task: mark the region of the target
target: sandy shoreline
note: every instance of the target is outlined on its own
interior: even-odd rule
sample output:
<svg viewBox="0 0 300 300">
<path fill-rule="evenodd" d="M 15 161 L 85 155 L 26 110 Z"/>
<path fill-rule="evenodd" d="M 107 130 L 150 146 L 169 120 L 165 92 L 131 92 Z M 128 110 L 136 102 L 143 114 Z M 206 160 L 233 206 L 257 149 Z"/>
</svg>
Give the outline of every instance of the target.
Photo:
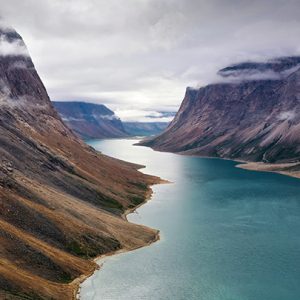
<svg viewBox="0 0 300 300">
<path fill-rule="evenodd" d="M 299 162 L 291 163 L 273 163 L 275 164 L 260 162 L 254 162 L 228 158 L 203 156 L 197 155 L 190 155 L 178 153 L 174 153 L 174 154 L 191 156 L 204 158 L 215 159 L 227 160 L 232 161 L 238 163 L 235 167 L 247 170 L 252 171 L 266 172 L 275 173 L 291 177 L 300 179 L 300 163 Z M 299 170 L 290 170 L 297 167 Z"/>
<path fill-rule="evenodd" d="M 295 167 L 300 167 L 299 163 L 292 163 L 272 164 L 268 164 L 260 162 L 251 162 L 237 161 L 241 163 L 237 165 L 236 166 L 236 167 L 248 170 L 266 172 L 276 173 L 287 176 L 296 178 L 300 179 L 300 170 L 289 170 L 294 168 Z"/>
<path fill-rule="evenodd" d="M 102 266 L 101 261 L 106 258 L 111 256 L 120 254 L 136 250 L 145 247 L 149 246 L 154 243 L 158 241 L 160 238 L 160 234 L 159 230 L 156 230 L 156 233 L 153 239 L 148 241 L 148 242 L 141 246 L 131 249 L 127 249 L 123 248 L 104 254 L 100 255 L 93 259 L 93 260 L 96 264 L 96 265 L 95 269 L 91 272 L 87 274 L 83 274 L 79 277 L 74 280 L 69 285 L 74 286 L 74 290 L 73 299 L 80 299 L 80 285 L 87 279 L 93 275 L 96 271 L 100 270 L 101 266 Z M 127 221 L 127 216 L 132 213 L 133 213 L 140 207 L 145 204 L 152 198 L 153 192 L 153 191 L 151 187 L 158 184 L 165 184 L 170 183 L 170 182 L 166 180 L 160 179 L 159 182 L 154 184 L 150 186 L 146 194 L 145 200 L 140 204 L 133 208 L 129 209 L 128 209 L 123 213 L 121 217 Z"/>
</svg>

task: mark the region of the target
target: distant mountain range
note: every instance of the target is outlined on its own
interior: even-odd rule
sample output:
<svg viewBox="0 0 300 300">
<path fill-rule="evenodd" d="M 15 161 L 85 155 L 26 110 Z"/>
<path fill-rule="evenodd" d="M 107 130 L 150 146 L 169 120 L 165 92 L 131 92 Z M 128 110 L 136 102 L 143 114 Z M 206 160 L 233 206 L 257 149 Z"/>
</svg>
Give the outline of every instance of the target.
<svg viewBox="0 0 300 300">
<path fill-rule="evenodd" d="M 237 160 L 277 164 L 275 169 L 283 172 L 288 171 L 296 173 L 300 168 L 298 164 L 300 157 L 300 57 L 284 57 L 268 61 L 264 63 L 248 62 L 230 66 L 219 71 L 219 83 L 212 84 L 198 89 L 187 88 L 185 96 L 178 113 L 165 131 L 156 137 L 147 140 L 141 143 L 157 150 L 174 152 L 192 155 L 227 158 Z"/>
<path fill-rule="evenodd" d="M 124 137 L 129 135 L 125 130 L 123 124 L 119 118 L 109 109 L 105 106 L 100 104 L 96 104 L 81 102 L 53 102 L 54 106 L 58 111 L 62 118 L 62 119 L 67 125 L 70 128 L 79 136 L 85 139 L 102 138 L 107 138 Z"/>
<path fill-rule="evenodd" d="M 121 121 L 119 117 L 117 117 L 113 111 L 101 104 L 95 104 L 84 102 L 60 102 L 54 101 L 53 104 L 59 113 L 66 125 L 71 129 L 80 137 L 84 139 L 91 139 L 114 138 L 130 136 L 147 136 L 156 135 L 160 133 L 168 126 L 169 122 L 156 122 L 153 116 L 153 121 L 149 122 L 127 122 Z M 162 112 L 161 114 L 165 117 L 171 117 L 175 115 L 175 113 L 169 112 Z"/>
</svg>

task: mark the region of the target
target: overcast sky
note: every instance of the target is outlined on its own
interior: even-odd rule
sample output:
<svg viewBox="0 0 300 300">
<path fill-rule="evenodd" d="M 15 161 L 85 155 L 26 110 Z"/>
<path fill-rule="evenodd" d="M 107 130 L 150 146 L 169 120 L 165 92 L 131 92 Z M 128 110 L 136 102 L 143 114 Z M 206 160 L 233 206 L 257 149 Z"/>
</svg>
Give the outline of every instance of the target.
<svg viewBox="0 0 300 300">
<path fill-rule="evenodd" d="M 182 100 L 186 86 L 201 86 L 216 80 L 216 71 L 230 64 L 246 60 L 262 60 L 276 56 L 295 55 L 300 54 L 300 0 L 294 0 L 177 0 L 17 0 L 0 0 L 1 7 L 0 14 L 8 24 L 12 25 L 23 37 L 38 71 L 49 93 L 52 100 L 80 100 L 106 104 L 118 113 L 122 118 L 137 119 L 147 114 L 155 115 L 156 111 L 176 111 Z"/>
</svg>

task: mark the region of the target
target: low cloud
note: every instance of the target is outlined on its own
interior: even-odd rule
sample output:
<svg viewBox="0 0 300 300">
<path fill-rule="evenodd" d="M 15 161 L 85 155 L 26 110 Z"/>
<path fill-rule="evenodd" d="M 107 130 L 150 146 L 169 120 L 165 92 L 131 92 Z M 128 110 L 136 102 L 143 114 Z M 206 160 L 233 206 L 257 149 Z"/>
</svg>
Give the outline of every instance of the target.
<svg viewBox="0 0 300 300">
<path fill-rule="evenodd" d="M 245 69 L 247 70 L 242 70 L 223 72 L 225 73 L 219 73 L 221 76 L 221 82 L 236 83 L 238 83 L 244 81 L 265 80 L 278 80 L 281 78 L 281 74 L 275 72 L 271 70 L 266 71 L 262 71 L 250 69 Z"/>
<path fill-rule="evenodd" d="M 5 106 L 9 106 L 11 107 L 16 106 L 17 101 L 11 97 L 11 91 L 9 87 L 2 78 L 1 80 L 0 78 L 0 106 L 5 105 Z"/>
<path fill-rule="evenodd" d="M 2 78 L 0 81 L 0 94 L 4 96 L 2 97 L 10 97 L 11 92 L 9 87 L 6 84 Z"/>
<path fill-rule="evenodd" d="M 137 110 L 131 109 L 133 110 L 118 110 L 115 112 L 118 117 L 123 121 L 132 122 L 171 122 L 174 117 L 174 113 L 170 112 L 147 111 L 140 110 Z"/>
<path fill-rule="evenodd" d="M 278 119 L 283 121 L 286 120 L 292 120 L 296 117 L 296 113 L 293 111 L 287 111 L 285 112 L 281 112 L 279 116 L 278 115 Z"/>
<path fill-rule="evenodd" d="M 284 77 L 287 77 L 293 73 L 299 70 L 300 68 L 300 64 L 296 65 L 296 66 L 286 70 L 281 73 Z"/>
<path fill-rule="evenodd" d="M 26 62 L 24 61 L 16 61 L 12 63 L 9 67 L 11 69 L 28 69 L 28 66 Z"/>
<path fill-rule="evenodd" d="M 283 79 L 287 77 L 298 70 L 299 70 L 300 66 L 300 65 L 296 65 L 296 66 L 280 72 L 275 72 L 275 71 L 271 69 L 267 70 L 261 70 L 253 68 L 251 69 L 243 69 L 231 70 L 233 69 L 222 71 L 224 70 L 222 70 L 218 72 L 219 78 L 218 76 L 217 82 L 226 83 L 239 83 L 245 81 L 249 81 L 272 80 L 279 80 Z"/>
<path fill-rule="evenodd" d="M 11 41 L 7 40 L 3 35 L 0 39 L 0 56 L 28 56 L 29 54 L 25 45 L 21 40 L 15 40 Z"/>
</svg>

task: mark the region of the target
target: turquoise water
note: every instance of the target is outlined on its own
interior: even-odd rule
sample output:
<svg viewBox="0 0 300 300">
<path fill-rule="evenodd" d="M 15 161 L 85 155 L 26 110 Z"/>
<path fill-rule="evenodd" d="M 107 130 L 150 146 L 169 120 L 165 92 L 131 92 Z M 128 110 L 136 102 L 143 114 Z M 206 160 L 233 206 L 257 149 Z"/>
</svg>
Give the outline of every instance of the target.
<svg viewBox="0 0 300 300">
<path fill-rule="evenodd" d="M 134 140 L 111 140 L 93 141 L 89 144 L 104 153 L 118 158 L 146 165 L 143 172 L 160 176 L 173 182 L 172 184 L 154 186 L 153 199 L 139 209 L 137 213 L 129 215 L 130 221 L 147 225 L 161 230 L 161 241 L 145 248 L 106 259 L 102 269 L 96 273 L 83 284 L 81 291 L 81 300 L 144 300 L 182 300 L 188 299 L 221 300 L 300 300 L 300 180 L 276 174 L 247 171 L 235 167 L 235 163 L 231 161 L 182 156 L 173 154 L 156 152 L 148 148 L 133 146 Z"/>
</svg>

